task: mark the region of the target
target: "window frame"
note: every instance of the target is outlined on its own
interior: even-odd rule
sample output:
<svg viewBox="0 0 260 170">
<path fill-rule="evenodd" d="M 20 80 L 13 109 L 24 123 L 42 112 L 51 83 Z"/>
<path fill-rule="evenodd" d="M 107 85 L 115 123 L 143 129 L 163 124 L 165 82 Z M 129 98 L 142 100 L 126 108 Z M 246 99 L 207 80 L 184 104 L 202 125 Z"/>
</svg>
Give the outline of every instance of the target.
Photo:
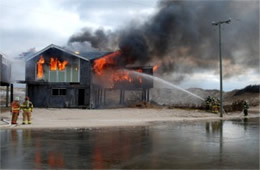
<svg viewBox="0 0 260 170">
<path fill-rule="evenodd" d="M 52 88 L 51 93 L 52 96 L 66 96 L 67 94 L 67 89 L 65 88 Z M 57 89 L 57 91 L 54 95 L 54 90 L 55 92 Z"/>
</svg>

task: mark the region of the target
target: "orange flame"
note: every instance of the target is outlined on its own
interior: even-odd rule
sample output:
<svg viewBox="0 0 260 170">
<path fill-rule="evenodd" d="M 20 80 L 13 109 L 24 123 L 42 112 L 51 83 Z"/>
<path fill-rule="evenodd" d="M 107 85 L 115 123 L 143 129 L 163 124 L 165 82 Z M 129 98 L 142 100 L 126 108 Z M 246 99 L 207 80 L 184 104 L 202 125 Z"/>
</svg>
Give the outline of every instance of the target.
<svg viewBox="0 0 260 170">
<path fill-rule="evenodd" d="M 41 56 L 39 61 L 37 63 L 37 78 L 42 79 L 43 77 L 43 65 L 45 62 L 45 61 L 43 57 L 44 56 Z"/>
<path fill-rule="evenodd" d="M 50 62 L 50 70 L 53 71 L 57 70 L 58 67 L 59 70 L 63 70 L 65 69 L 67 64 L 68 64 L 68 60 L 67 62 L 66 60 L 62 62 L 60 61 L 56 58 L 55 59 L 51 57 Z M 44 70 L 43 69 L 43 65 L 45 62 L 45 60 L 43 56 L 41 56 L 39 61 L 37 63 L 37 78 L 41 79 L 43 78 L 43 74 Z"/>
<path fill-rule="evenodd" d="M 53 59 L 55 58 L 51 58 L 50 61 L 50 70 L 53 71 L 57 70 L 57 65 L 58 61 L 57 58 Z"/>
<path fill-rule="evenodd" d="M 119 70 L 118 71 L 113 73 L 112 78 L 113 81 L 125 81 L 132 82 L 133 80 L 133 78 L 128 74 L 130 73 L 125 71 Z"/>
<path fill-rule="evenodd" d="M 115 86 L 115 82 L 122 82 L 137 83 L 135 82 L 142 84 L 143 80 L 141 76 L 132 75 L 131 72 L 125 70 L 121 70 L 113 68 L 117 63 L 116 62 L 116 57 L 120 56 L 123 53 L 119 50 L 104 56 L 94 61 L 93 65 L 93 69 L 94 73 L 98 76 L 102 83 L 103 82 L 109 82 L 111 88 L 113 88 Z M 144 71 L 141 69 L 136 70 L 136 71 L 141 73 Z M 104 70 L 107 69 L 107 70 L 105 73 Z"/>
<path fill-rule="evenodd" d="M 64 70 L 65 69 L 67 64 L 68 64 L 68 61 L 66 60 L 62 62 L 60 61 L 56 58 L 51 58 L 50 61 L 50 70 L 53 71 L 54 71 L 58 69 L 59 70 Z"/>
<path fill-rule="evenodd" d="M 143 80 L 142 77 L 131 73 L 130 71 L 117 69 L 110 72 L 106 73 L 106 76 L 102 77 L 103 76 L 99 77 L 104 80 L 104 82 L 108 81 L 110 85 L 111 88 L 115 87 L 116 83 L 121 83 L 125 82 L 134 83 L 134 84 L 138 83 L 142 84 Z M 135 71 L 142 72 L 143 72 L 142 69 L 139 69 Z"/>
<path fill-rule="evenodd" d="M 153 68 L 153 72 L 156 72 L 161 64 L 160 62 L 160 64 L 156 64 Z"/>
<path fill-rule="evenodd" d="M 101 58 L 94 61 L 94 63 L 93 68 L 96 74 L 98 75 L 102 75 L 103 69 L 106 65 L 110 65 L 115 64 L 115 59 L 116 57 L 121 55 L 121 51 L 119 50 L 117 51 L 116 51 Z"/>
<path fill-rule="evenodd" d="M 67 64 L 68 64 L 68 61 L 66 60 L 62 62 L 58 61 L 58 66 L 59 70 L 64 70 L 65 69 Z"/>
</svg>

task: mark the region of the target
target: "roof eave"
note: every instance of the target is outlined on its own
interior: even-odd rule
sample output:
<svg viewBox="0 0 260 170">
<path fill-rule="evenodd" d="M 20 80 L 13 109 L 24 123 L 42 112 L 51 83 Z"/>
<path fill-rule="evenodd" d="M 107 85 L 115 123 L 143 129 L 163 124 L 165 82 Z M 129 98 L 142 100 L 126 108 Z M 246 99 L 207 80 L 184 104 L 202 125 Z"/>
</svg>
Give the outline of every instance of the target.
<svg viewBox="0 0 260 170">
<path fill-rule="evenodd" d="M 27 62 L 37 56 L 45 51 L 46 51 L 51 48 L 55 48 L 67 53 L 79 58 L 83 59 L 84 60 L 88 61 L 90 60 L 74 53 L 73 52 L 66 49 L 65 49 L 53 44 L 50 44 L 50 45 L 39 51 L 34 54 L 24 61 Z"/>
</svg>

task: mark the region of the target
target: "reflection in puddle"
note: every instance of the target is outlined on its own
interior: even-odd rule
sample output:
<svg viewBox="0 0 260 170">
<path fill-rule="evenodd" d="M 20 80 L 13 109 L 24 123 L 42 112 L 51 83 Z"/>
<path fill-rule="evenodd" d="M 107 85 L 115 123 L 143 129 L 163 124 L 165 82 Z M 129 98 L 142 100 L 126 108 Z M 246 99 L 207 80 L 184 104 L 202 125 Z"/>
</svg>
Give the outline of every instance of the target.
<svg viewBox="0 0 260 170">
<path fill-rule="evenodd" d="M 63 168 L 70 169 L 91 169 L 124 168 L 140 169 L 184 168 L 193 168 L 197 169 L 208 168 L 253 168 L 257 169 L 259 165 L 259 119 L 243 119 L 245 120 L 223 121 L 218 121 L 187 123 L 162 124 L 149 127 L 123 128 L 90 129 L 66 130 L 1 130 L 1 168 L 16 169 L 59 169 Z"/>
</svg>

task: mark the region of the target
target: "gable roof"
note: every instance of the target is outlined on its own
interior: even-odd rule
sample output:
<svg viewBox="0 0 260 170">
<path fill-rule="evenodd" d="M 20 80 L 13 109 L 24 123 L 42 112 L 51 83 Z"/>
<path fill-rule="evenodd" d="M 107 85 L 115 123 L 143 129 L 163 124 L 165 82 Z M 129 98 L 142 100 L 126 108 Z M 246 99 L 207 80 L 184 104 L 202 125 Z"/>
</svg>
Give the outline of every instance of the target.
<svg viewBox="0 0 260 170">
<path fill-rule="evenodd" d="M 105 55 L 111 53 L 109 52 L 80 52 L 80 55 L 83 57 L 88 59 L 89 60 L 93 60 L 103 57 Z"/>
<path fill-rule="evenodd" d="M 64 48 L 58 46 L 53 44 L 50 44 L 50 45 L 43 49 L 25 58 L 25 60 L 26 62 L 37 56 L 42 53 L 52 48 L 55 48 L 59 50 L 72 55 L 76 57 L 80 58 L 84 60 L 89 61 L 89 59 L 85 57 L 83 57 L 80 55 L 76 54 L 73 52 Z"/>
</svg>

